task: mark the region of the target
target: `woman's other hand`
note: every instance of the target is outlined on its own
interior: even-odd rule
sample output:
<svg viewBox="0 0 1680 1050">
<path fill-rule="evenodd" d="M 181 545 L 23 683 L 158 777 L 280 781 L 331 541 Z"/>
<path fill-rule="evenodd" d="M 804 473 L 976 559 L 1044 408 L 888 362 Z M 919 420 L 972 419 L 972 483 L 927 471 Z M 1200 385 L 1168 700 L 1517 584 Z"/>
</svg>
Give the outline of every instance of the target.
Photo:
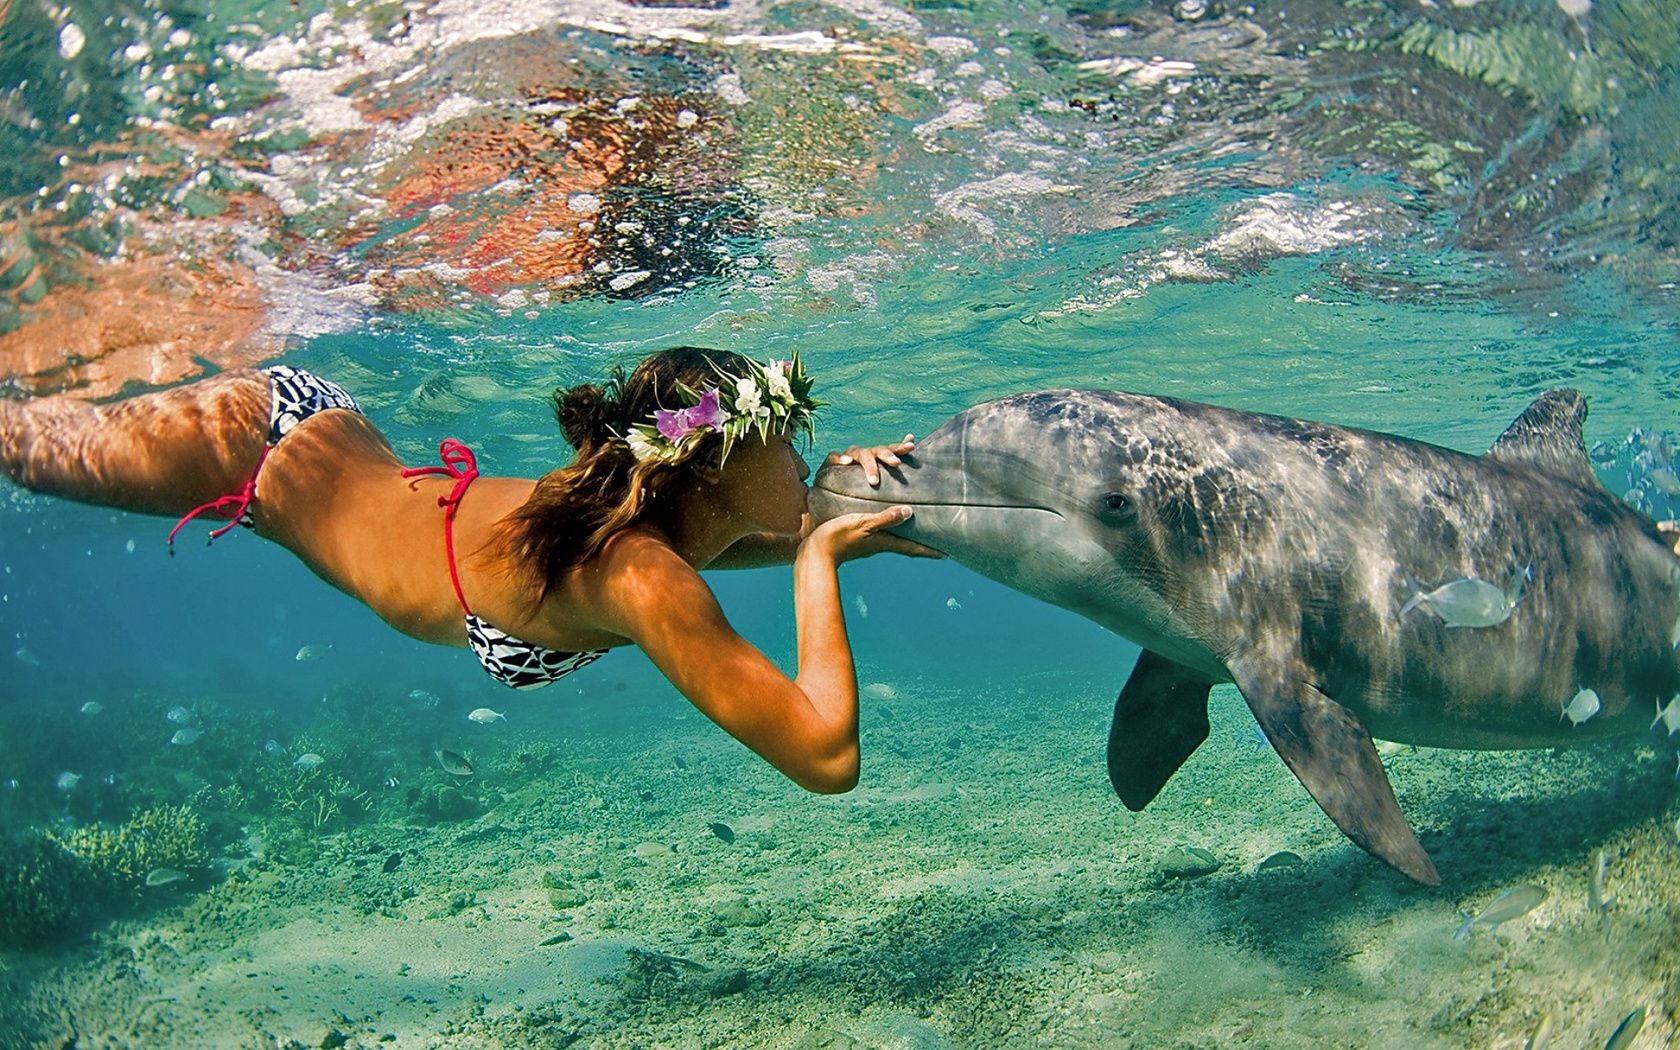
<svg viewBox="0 0 1680 1050">
<path fill-rule="evenodd" d="M 1659 531 L 1672 537 L 1673 550 L 1676 556 L 1680 556 L 1680 520 L 1671 519 L 1659 522 L 1655 525 Z"/>
<path fill-rule="evenodd" d="M 843 452 L 829 454 L 824 465 L 849 465 L 856 463 L 862 467 L 867 482 L 872 486 L 879 486 L 879 466 L 897 467 L 901 465 L 901 456 L 914 450 L 915 443 L 913 434 L 906 434 L 901 441 L 889 445 L 877 446 L 851 446 Z"/>
<path fill-rule="evenodd" d="M 884 530 L 909 520 L 913 513 L 911 506 L 898 505 L 873 513 L 848 513 L 825 521 L 815 527 L 800 545 L 828 554 L 836 564 L 882 552 L 893 552 L 915 557 L 945 557 L 941 552 Z"/>
</svg>

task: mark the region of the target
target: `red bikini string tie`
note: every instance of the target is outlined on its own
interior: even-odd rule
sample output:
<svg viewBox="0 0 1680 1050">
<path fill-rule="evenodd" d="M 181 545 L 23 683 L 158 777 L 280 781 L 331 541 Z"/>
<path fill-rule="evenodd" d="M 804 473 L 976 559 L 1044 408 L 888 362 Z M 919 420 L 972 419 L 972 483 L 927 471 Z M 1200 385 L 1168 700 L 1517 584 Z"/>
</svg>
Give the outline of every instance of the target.
<svg viewBox="0 0 1680 1050">
<path fill-rule="evenodd" d="M 168 536 L 169 553 L 173 555 L 175 537 L 188 522 L 203 514 L 218 514 L 229 523 L 210 532 L 207 539 L 207 545 L 237 526 L 255 498 L 257 478 L 262 466 L 273 446 L 264 445 L 256 466 L 240 492 L 224 495 L 191 510 L 178 521 Z"/>
<path fill-rule="evenodd" d="M 451 581 L 459 603 L 465 613 L 472 614 L 459 581 L 452 539 L 452 525 L 457 508 L 470 485 L 479 475 L 474 454 L 468 447 L 453 439 L 446 439 L 440 444 L 439 452 L 443 465 L 404 469 L 400 474 L 405 478 L 426 475 L 444 475 L 455 479 L 455 484 L 447 495 L 438 497 L 437 504 L 445 510 L 444 535 Z"/>
</svg>

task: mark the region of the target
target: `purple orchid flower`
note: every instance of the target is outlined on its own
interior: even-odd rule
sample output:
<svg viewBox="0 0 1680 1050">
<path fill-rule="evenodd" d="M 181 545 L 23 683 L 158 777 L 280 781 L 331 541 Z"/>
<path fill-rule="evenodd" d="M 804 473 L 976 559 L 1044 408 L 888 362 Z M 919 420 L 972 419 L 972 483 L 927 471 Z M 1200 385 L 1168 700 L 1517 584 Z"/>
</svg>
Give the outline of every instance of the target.
<svg viewBox="0 0 1680 1050">
<path fill-rule="evenodd" d="M 675 445 L 696 430 L 706 428 L 720 431 L 720 394 L 718 389 L 714 388 L 703 393 L 697 405 L 674 411 L 660 409 L 655 412 L 655 425 L 660 434 Z"/>
<path fill-rule="evenodd" d="M 715 387 L 703 393 L 698 403 L 687 410 L 691 430 L 701 428 L 720 429 L 720 391 Z"/>
<path fill-rule="evenodd" d="M 661 436 L 674 443 L 678 442 L 687 432 L 686 409 L 674 412 L 669 410 L 660 409 L 655 411 L 655 426 Z"/>
</svg>

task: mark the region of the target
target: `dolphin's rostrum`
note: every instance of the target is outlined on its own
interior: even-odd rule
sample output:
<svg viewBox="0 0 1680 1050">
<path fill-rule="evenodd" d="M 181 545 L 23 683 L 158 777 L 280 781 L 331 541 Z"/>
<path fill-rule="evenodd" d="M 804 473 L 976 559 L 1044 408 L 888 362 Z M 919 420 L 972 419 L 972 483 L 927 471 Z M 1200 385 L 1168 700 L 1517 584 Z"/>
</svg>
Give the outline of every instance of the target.
<svg viewBox="0 0 1680 1050">
<path fill-rule="evenodd" d="M 1540 396 L 1481 457 L 1385 434 L 1122 392 L 1059 390 L 1016 395 L 976 406 L 945 422 L 872 489 L 856 466 L 826 466 L 815 478 L 812 507 L 822 517 L 877 504 L 910 504 L 916 514 L 897 531 L 1021 591 L 1073 610 L 1138 643 L 1145 650 L 1116 702 L 1108 749 L 1109 777 L 1127 807 L 1141 810 L 1208 734 L 1207 693 L 1215 682 L 1234 681 L 1280 756 L 1349 839 L 1416 879 L 1434 885 L 1440 877 L 1399 809 L 1371 737 L 1443 748 L 1508 748 L 1546 746 L 1646 729 L 1650 709 L 1680 692 L 1680 660 L 1673 641 L 1680 618 L 1680 562 L 1651 521 L 1607 492 L 1594 477 L 1581 439 L 1586 403 L 1577 391 L 1559 389 Z M 1455 627 L 1437 615 L 1400 615 L 1421 580 L 1524 580 L 1520 598 L 1483 626 Z M 1602 709 L 1577 727 L 1559 721 L 1559 709 L 1585 687 L 1597 693 Z"/>
</svg>

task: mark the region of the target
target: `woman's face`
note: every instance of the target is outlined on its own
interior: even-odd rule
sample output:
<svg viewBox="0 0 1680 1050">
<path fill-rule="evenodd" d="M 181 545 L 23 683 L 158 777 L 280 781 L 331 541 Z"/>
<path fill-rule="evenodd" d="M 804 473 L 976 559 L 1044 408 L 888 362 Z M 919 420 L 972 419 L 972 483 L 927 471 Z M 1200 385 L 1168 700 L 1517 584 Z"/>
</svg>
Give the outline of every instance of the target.
<svg viewBox="0 0 1680 1050">
<path fill-rule="evenodd" d="M 804 481 L 811 471 L 796 449 L 790 432 L 771 432 L 764 440 L 752 433 L 734 446 L 723 468 L 722 479 L 730 504 L 755 530 L 784 534 L 795 533 L 800 530 L 808 496 Z"/>
</svg>

